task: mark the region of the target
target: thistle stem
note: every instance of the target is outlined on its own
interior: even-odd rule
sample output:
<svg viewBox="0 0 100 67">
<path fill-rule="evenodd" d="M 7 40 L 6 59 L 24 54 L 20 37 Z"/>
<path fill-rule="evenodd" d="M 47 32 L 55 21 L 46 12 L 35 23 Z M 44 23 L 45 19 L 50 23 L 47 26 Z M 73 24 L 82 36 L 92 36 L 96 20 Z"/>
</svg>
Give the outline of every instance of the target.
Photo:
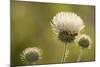
<svg viewBox="0 0 100 67">
<path fill-rule="evenodd" d="M 77 59 L 77 62 L 81 61 L 82 55 L 83 53 L 83 49 L 81 47 L 79 55 Z"/>
<path fill-rule="evenodd" d="M 64 63 L 67 55 L 68 55 L 69 51 L 68 46 L 69 45 L 65 44 L 64 49 L 64 51 L 61 63 Z"/>
</svg>

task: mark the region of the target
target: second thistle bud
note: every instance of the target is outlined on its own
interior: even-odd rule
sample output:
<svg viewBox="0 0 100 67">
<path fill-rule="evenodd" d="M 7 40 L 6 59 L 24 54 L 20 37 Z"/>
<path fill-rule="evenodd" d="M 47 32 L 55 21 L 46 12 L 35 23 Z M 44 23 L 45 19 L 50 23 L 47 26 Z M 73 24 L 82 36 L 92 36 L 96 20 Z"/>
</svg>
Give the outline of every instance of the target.
<svg viewBox="0 0 100 67">
<path fill-rule="evenodd" d="M 89 36 L 83 35 L 79 38 L 78 44 L 80 44 L 78 45 L 84 48 L 88 48 L 90 46 L 91 40 Z"/>
<path fill-rule="evenodd" d="M 41 50 L 40 49 L 36 47 L 31 47 L 33 48 L 27 48 L 24 50 L 23 51 L 20 56 L 21 57 L 21 61 L 25 63 L 26 64 L 33 64 L 39 60 L 41 59 Z"/>
</svg>

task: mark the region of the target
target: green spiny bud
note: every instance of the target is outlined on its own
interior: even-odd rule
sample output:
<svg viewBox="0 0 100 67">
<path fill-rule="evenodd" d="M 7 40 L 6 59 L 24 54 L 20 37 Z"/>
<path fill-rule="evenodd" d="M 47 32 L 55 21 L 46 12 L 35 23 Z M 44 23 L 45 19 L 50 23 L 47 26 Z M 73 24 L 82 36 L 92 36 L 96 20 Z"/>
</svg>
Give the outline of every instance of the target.
<svg viewBox="0 0 100 67">
<path fill-rule="evenodd" d="M 42 54 L 40 49 L 36 47 L 31 47 L 33 48 L 27 48 L 24 50 L 23 51 L 20 56 L 21 57 L 21 61 L 22 61 L 26 64 L 33 64 L 42 58 L 41 57 Z"/>
<path fill-rule="evenodd" d="M 90 45 L 91 41 L 89 36 L 83 35 L 79 38 L 78 44 L 80 44 L 78 45 L 84 48 L 88 48 Z"/>
</svg>

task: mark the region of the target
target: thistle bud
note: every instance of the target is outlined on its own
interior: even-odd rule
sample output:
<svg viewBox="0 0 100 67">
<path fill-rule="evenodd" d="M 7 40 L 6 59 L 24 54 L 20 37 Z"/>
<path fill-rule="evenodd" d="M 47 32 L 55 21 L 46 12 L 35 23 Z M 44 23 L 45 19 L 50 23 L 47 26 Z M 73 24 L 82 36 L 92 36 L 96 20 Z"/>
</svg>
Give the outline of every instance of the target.
<svg viewBox="0 0 100 67">
<path fill-rule="evenodd" d="M 90 37 L 86 35 L 82 35 L 79 39 L 78 43 L 80 47 L 81 46 L 83 48 L 89 48 L 91 45 L 91 41 Z"/>
<path fill-rule="evenodd" d="M 36 47 L 31 47 L 33 48 L 27 48 L 24 50 L 22 52 L 20 56 L 22 62 L 26 64 L 36 64 L 34 63 L 41 59 L 41 56 L 42 54 L 40 49 Z"/>
</svg>

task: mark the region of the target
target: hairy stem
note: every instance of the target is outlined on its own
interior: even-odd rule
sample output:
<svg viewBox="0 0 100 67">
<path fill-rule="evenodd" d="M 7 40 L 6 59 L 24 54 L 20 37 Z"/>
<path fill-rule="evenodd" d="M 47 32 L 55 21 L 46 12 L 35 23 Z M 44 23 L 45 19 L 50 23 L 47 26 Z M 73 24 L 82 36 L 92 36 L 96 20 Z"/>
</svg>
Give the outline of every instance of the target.
<svg viewBox="0 0 100 67">
<path fill-rule="evenodd" d="M 81 47 L 79 55 L 77 59 L 77 62 L 81 61 L 82 55 L 83 53 L 83 49 Z"/>
<path fill-rule="evenodd" d="M 69 45 L 65 44 L 64 49 L 63 57 L 62 58 L 61 63 L 64 63 L 67 56 L 69 52 L 68 46 Z"/>
</svg>

